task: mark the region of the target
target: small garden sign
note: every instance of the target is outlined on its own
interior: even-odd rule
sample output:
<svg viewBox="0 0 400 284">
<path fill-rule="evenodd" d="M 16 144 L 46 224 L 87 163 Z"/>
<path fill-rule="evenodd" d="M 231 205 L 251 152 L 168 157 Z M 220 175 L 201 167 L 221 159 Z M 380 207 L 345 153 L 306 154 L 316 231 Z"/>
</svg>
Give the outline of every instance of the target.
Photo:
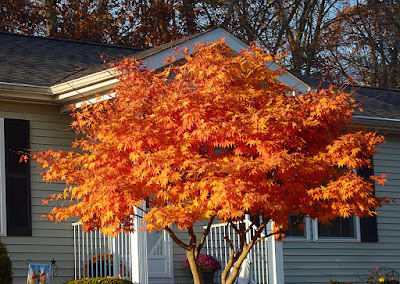
<svg viewBox="0 0 400 284">
<path fill-rule="evenodd" d="M 50 277 L 51 265 L 49 264 L 29 264 L 29 267 L 27 280 L 27 284 L 50 284 Z"/>
</svg>

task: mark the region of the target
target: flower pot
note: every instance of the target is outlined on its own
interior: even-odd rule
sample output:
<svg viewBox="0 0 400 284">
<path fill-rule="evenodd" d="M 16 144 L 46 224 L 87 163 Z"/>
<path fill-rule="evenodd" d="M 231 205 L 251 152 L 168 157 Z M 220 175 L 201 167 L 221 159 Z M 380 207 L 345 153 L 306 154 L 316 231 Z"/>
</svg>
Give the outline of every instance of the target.
<svg viewBox="0 0 400 284">
<path fill-rule="evenodd" d="M 215 271 L 212 272 L 202 271 L 203 281 L 204 279 L 204 284 L 214 284 L 214 277 Z"/>
</svg>

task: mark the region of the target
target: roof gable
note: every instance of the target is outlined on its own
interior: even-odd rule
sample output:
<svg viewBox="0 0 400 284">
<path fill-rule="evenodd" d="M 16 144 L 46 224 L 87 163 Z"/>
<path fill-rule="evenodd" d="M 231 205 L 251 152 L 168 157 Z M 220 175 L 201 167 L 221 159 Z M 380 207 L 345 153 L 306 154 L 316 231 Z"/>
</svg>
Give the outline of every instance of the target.
<svg viewBox="0 0 400 284">
<path fill-rule="evenodd" d="M 248 47 L 248 45 L 230 34 L 229 32 L 222 28 L 217 28 L 213 29 L 210 29 L 203 32 L 167 43 L 145 50 L 138 52 L 133 55 L 136 59 L 144 61 L 148 69 L 157 69 L 163 66 L 166 58 L 176 54 L 177 61 L 184 55 L 180 54 L 177 54 L 174 49 L 176 48 L 180 50 L 187 46 L 191 50 L 195 44 L 201 43 L 212 42 L 219 40 L 224 37 L 228 45 L 233 49 L 238 52 L 242 49 Z M 110 63 L 104 63 L 88 68 L 63 79 L 60 83 L 62 83 L 77 79 L 107 70 L 113 69 Z"/>
<path fill-rule="evenodd" d="M 78 107 L 81 103 L 82 95 L 83 93 L 85 98 L 89 98 L 95 94 L 103 94 L 107 89 L 111 90 L 112 86 L 118 82 L 116 79 L 116 68 L 108 64 L 102 64 L 82 71 L 67 78 L 58 84 L 51 87 L 52 93 L 56 95 L 56 100 L 68 104 L 76 102 Z M 165 60 L 173 55 L 176 61 L 180 60 L 185 55 L 175 52 L 175 49 L 181 50 L 188 47 L 188 52 L 191 53 L 196 44 L 215 42 L 223 38 L 228 46 L 237 52 L 248 48 L 248 45 L 228 32 L 228 31 L 222 28 L 216 28 L 198 34 L 140 52 L 133 55 L 136 59 L 141 60 L 148 69 L 159 69 L 166 65 Z M 291 74 L 287 72 L 280 76 L 279 80 L 291 87 L 295 87 L 303 91 L 308 87 L 300 80 Z M 269 67 L 274 70 L 282 68 L 270 61 Z M 106 100 L 109 96 L 104 95 Z M 107 88 L 107 82 L 109 83 Z"/>
</svg>

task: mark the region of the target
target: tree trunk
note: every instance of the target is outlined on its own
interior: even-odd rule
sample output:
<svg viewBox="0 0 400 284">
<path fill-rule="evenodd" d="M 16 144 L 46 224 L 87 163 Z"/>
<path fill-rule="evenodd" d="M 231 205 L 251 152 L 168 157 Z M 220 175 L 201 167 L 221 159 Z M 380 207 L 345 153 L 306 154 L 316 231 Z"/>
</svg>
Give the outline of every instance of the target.
<svg viewBox="0 0 400 284">
<path fill-rule="evenodd" d="M 238 3 L 238 0 L 230 0 L 228 4 L 228 7 L 227 12 L 226 12 L 224 21 L 221 26 L 228 28 L 228 26 L 231 21 L 234 11 L 235 5 L 239 4 Z"/>
<path fill-rule="evenodd" d="M 45 9 L 46 29 L 46 36 L 50 37 L 54 37 L 56 35 L 57 29 L 57 19 L 56 10 L 57 0 L 45 0 Z"/>
<path fill-rule="evenodd" d="M 250 250 L 250 249 L 254 246 L 249 244 L 245 246 L 242 252 L 237 259 L 231 269 L 230 274 L 229 273 L 229 272 L 225 274 L 225 277 L 222 277 L 222 284 L 233 284 L 235 281 L 239 273 L 241 265 L 247 256 Z"/>
<path fill-rule="evenodd" d="M 194 250 L 186 250 L 186 253 L 189 263 L 193 278 L 194 282 L 194 284 L 204 284 L 204 283 L 201 271 L 199 267 L 195 258 L 195 254 Z"/>
<path fill-rule="evenodd" d="M 185 21 L 186 29 L 186 33 L 187 35 L 191 35 L 196 33 L 195 15 L 194 8 L 194 2 L 191 0 L 183 0 L 183 16 Z"/>
<path fill-rule="evenodd" d="M 106 28 L 107 24 L 107 6 L 109 1 L 107 0 L 100 0 L 96 11 L 97 15 L 97 16 L 100 20 L 99 21 L 99 26 L 100 30 L 102 30 Z"/>
<path fill-rule="evenodd" d="M 78 10 L 78 3 L 77 1 L 79 0 L 70 0 L 70 5 L 71 9 L 75 10 L 74 11 Z"/>
</svg>

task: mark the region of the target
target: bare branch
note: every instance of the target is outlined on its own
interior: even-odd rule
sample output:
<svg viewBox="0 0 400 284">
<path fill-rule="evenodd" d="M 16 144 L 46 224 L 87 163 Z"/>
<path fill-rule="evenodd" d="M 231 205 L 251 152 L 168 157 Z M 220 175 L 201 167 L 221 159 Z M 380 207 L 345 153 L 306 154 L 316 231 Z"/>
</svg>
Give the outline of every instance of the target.
<svg viewBox="0 0 400 284">
<path fill-rule="evenodd" d="M 192 249 L 196 247 L 196 236 L 193 230 L 193 227 L 189 227 L 188 230 L 190 244 L 189 245 L 189 249 Z"/>
<path fill-rule="evenodd" d="M 245 231 L 244 233 L 246 234 L 252 229 L 255 224 L 255 221 L 253 221 L 250 225 Z"/>
<path fill-rule="evenodd" d="M 229 221 L 229 223 L 235 231 L 236 233 L 240 235 L 240 233 L 241 233 L 239 229 L 236 225 L 237 224 L 235 224 L 231 221 Z"/>
<path fill-rule="evenodd" d="M 187 250 L 191 249 L 190 248 L 190 246 L 186 244 L 178 238 L 172 230 L 168 227 L 164 227 L 164 230 L 170 235 L 174 242 L 184 249 Z"/>
<path fill-rule="evenodd" d="M 202 237 L 197 248 L 196 257 L 199 255 L 202 248 L 206 239 L 206 238 L 210 231 L 211 227 L 212 224 L 215 218 L 215 216 L 214 216 L 210 218 L 206 229 L 203 233 Z"/>
</svg>

